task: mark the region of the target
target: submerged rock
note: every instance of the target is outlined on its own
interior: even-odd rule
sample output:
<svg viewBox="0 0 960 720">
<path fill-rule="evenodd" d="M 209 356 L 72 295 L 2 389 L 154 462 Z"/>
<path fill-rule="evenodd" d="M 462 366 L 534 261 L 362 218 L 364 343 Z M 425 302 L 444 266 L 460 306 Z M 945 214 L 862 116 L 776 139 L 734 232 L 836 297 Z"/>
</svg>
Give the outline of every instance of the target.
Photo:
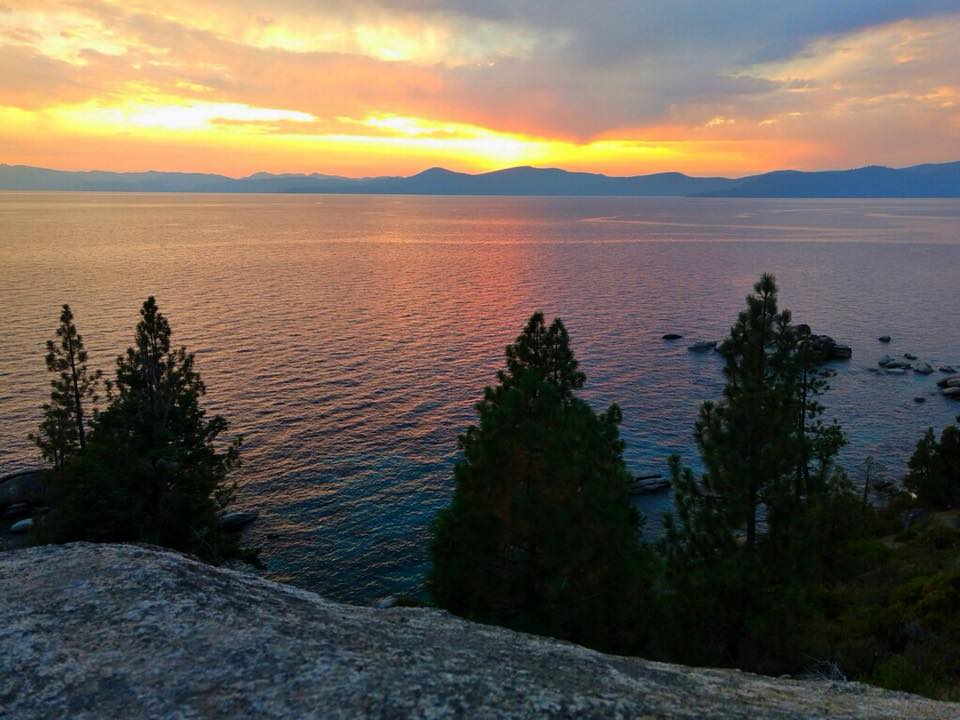
<svg viewBox="0 0 960 720">
<path fill-rule="evenodd" d="M 227 530 L 239 529 L 255 521 L 258 517 L 258 511 L 236 511 L 232 512 L 226 512 L 219 516 L 218 521 L 218 527 Z"/>
<path fill-rule="evenodd" d="M 904 353 L 903 357 L 908 360 L 909 360 L 913 361 L 918 359 L 918 358 L 915 354 L 909 353 Z"/>
<path fill-rule="evenodd" d="M 647 477 L 639 477 L 634 480 L 630 487 L 629 491 L 631 495 L 648 494 L 657 492 L 668 489 L 671 485 L 670 479 L 659 476 L 651 476 Z"/>
<path fill-rule="evenodd" d="M 891 342 L 891 336 L 889 335 L 883 335 L 878 338 L 879 342 L 883 343 L 887 343 Z"/>
<path fill-rule="evenodd" d="M 939 367 L 939 371 L 944 373 L 953 374 L 958 373 L 955 367 L 948 365 L 943 366 Z"/>
<path fill-rule="evenodd" d="M 915 403 L 920 404 L 924 403 L 926 402 L 926 398 L 922 396 L 917 396 L 913 399 Z"/>
<path fill-rule="evenodd" d="M 717 341 L 698 341 L 688 346 L 688 350 L 692 352 L 696 352 L 700 353 L 709 351 L 717 346 Z"/>
<path fill-rule="evenodd" d="M 915 366 L 913 369 L 915 373 L 926 375 L 932 374 L 934 372 L 934 368 L 930 364 L 926 362 L 922 362 Z"/>
<path fill-rule="evenodd" d="M 901 368 L 908 369 L 912 366 L 905 360 L 897 360 L 896 358 L 885 355 L 877 361 L 877 365 L 883 368 Z"/>
<path fill-rule="evenodd" d="M 912 367 L 911 363 L 903 361 L 897 360 L 892 360 L 888 362 L 882 366 L 887 369 L 899 369 L 904 370 L 909 369 Z"/>
<path fill-rule="evenodd" d="M 856 683 L 794 680 L 759 676 L 734 670 L 703 669 L 603 654 L 569 643 L 463 621 L 441 610 L 415 608 L 378 609 L 343 605 L 248 574 L 208 566 L 178 554 L 144 547 L 78 544 L 0 553 L 0 618 L 0 691 L 5 716 L 22 720 L 46 718 L 332 718 L 575 718 L 654 717 L 666 720 L 766 718 L 780 720 L 819 718 L 887 720 L 957 718 L 960 706 Z"/>
<path fill-rule="evenodd" d="M 29 532 L 33 525 L 33 521 L 32 518 L 27 518 L 16 522 L 9 527 L 9 532 L 16 534 L 20 534 Z"/>
</svg>

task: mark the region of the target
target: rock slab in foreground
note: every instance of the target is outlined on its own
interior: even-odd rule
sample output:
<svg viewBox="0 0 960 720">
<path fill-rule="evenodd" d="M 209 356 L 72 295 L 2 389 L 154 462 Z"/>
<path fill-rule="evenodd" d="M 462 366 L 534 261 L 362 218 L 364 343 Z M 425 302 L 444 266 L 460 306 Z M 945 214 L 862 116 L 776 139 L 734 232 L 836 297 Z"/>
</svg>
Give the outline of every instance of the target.
<svg viewBox="0 0 960 720">
<path fill-rule="evenodd" d="M 466 622 L 436 610 L 398 608 L 386 610 L 339 605 L 308 592 L 228 570 L 215 569 L 173 553 L 132 546 L 77 544 L 15 551 L 0 555 L 0 715 L 13 718 L 309 718 L 504 717 L 807 718 L 960 718 L 960 707 L 854 684 L 780 680 L 731 671 L 701 670 L 601 654 L 573 645 Z"/>
</svg>

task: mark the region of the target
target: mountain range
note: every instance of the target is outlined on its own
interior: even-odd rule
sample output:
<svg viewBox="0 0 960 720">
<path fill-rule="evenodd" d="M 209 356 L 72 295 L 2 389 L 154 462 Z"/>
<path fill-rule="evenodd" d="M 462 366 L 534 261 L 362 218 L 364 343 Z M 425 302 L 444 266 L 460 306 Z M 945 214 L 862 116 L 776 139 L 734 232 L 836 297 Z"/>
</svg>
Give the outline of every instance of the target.
<svg viewBox="0 0 960 720">
<path fill-rule="evenodd" d="M 45 190 L 76 191 L 385 194 L 437 195 L 577 196 L 652 196 L 826 198 L 902 197 L 907 198 L 960 197 L 960 162 L 918 165 L 899 169 L 876 166 L 837 171 L 777 171 L 735 179 L 718 177 L 693 177 L 676 172 L 620 177 L 550 168 L 518 167 L 477 174 L 456 172 L 434 167 L 414 175 L 353 178 L 332 175 L 259 172 L 239 179 L 217 174 L 163 172 L 62 171 L 19 165 L 0 164 L 0 190 L 33 191 Z"/>
</svg>

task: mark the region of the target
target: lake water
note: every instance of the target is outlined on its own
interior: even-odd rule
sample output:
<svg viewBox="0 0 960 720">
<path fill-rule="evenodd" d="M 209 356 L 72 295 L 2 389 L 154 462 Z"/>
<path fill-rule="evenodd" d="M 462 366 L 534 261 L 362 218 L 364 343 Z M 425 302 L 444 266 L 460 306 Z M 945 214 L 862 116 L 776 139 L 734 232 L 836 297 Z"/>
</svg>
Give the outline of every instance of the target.
<svg viewBox="0 0 960 720">
<path fill-rule="evenodd" d="M 27 440 L 48 390 L 42 348 L 55 329 L 60 303 L 71 303 L 95 366 L 111 371 L 113 358 L 129 345 L 141 301 L 153 293 L 173 326 L 175 340 L 193 350 L 208 388 L 207 407 L 226 415 L 245 440 L 238 506 L 262 513 L 249 538 L 262 546 L 270 576 L 343 600 L 365 603 L 390 593 L 416 591 L 424 574 L 430 520 L 451 495 L 457 436 L 473 419 L 473 404 L 502 364 L 503 349 L 537 308 L 565 320 L 588 380 L 584 394 L 597 409 L 620 402 L 628 465 L 638 473 L 665 472 L 665 458 L 676 450 L 695 462 L 691 432 L 700 402 L 720 395 L 722 366 L 716 353 L 689 354 L 687 342 L 723 337 L 760 272 L 774 272 L 795 319 L 853 346 L 854 360 L 840 364 L 827 403 L 851 436 L 843 461 L 856 479 L 862 458 L 871 453 L 898 473 L 925 426 L 941 427 L 960 412 L 960 404 L 935 395 L 936 376 L 878 376 L 866 371 L 883 353 L 913 352 L 935 364 L 960 364 L 960 201 L 849 201 L 595 198 L 516 198 L 0 193 L 0 474 L 37 465 L 38 456 Z M 670 500 L 666 493 L 643 503 L 653 534 Z M 662 342 L 665 331 L 685 334 L 680 343 Z M 894 336 L 889 347 L 876 342 L 881 333 Z"/>
</svg>

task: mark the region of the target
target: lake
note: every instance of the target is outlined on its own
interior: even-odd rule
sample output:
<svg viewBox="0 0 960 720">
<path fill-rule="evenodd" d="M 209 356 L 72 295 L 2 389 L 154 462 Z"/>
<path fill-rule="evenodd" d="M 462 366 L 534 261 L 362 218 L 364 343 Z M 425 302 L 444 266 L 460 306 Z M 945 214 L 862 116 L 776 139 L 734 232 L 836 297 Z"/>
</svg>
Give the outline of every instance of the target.
<svg viewBox="0 0 960 720">
<path fill-rule="evenodd" d="M 396 592 L 416 592 L 425 571 L 430 519 L 450 499 L 458 436 L 474 418 L 473 406 L 502 363 L 503 351 L 535 309 L 564 319 L 588 380 L 583 394 L 598 410 L 615 401 L 623 407 L 627 463 L 637 473 L 665 472 L 665 458 L 674 451 L 696 463 L 691 431 L 701 401 L 719 396 L 722 381 L 719 355 L 689 353 L 689 341 L 723 338 L 760 272 L 774 272 L 794 318 L 853 347 L 853 360 L 839 364 L 826 404 L 850 435 L 842 462 L 856 481 L 863 459 L 872 453 L 893 475 L 900 472 L 925 427 L 940 428 L 960 413 L 960 405 L 935 394 L 935 376 L 885 376 L 867 372 L 882 354 L 915 353 L 931 363 L 960 365 L 960 200 L 774 200 L 638 198 L 558 198 L 0 193 L 0 474 L 38 465 L 38 455 L 25 436 L 36 426 L 49 386 L 42 356 L 63 302 L 71 303 L 94 365 L 111 373 L 114 357 L 130 345 L 141 302 L 152 293 L 173 325 L 174 340 L 192 350 L 208 387 L 207 408 L 225 414 L 245 441 L 237 507 L 260 510 L 249 541 L 261 545 L 270 577 L 359 604 Z M 671 499 L 667 493 L 641 501 L 653 536 Z M 683 342 L 662 342 L 666 332 L 682 333 Z M 890 346 L 877 343 L 883 333 L 894 337 Z"/>
</svg>

